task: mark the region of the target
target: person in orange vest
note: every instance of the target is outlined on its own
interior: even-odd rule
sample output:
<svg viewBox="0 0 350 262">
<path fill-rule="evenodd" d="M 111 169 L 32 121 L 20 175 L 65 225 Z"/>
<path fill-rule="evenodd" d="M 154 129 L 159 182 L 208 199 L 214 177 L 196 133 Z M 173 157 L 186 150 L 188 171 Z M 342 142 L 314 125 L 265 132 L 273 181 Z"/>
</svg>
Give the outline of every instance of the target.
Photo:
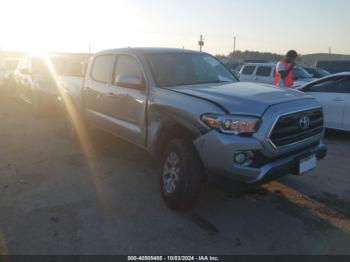
<svg viewBox="0 0 350 262">
<path fill-rule="evenodd" d="M 288 51 L 284 59 L 283 59 L 277 63 L 276 68 L 275 74 L 274 85 L 279 88 L 288 88 L 293 87 L 294 83 L 294 77 L 292 69 L 296 65 L 295 62 L 298 56 L 297 52 L 295 50 L 291 50 L 289 51 Z"/>
</svg>

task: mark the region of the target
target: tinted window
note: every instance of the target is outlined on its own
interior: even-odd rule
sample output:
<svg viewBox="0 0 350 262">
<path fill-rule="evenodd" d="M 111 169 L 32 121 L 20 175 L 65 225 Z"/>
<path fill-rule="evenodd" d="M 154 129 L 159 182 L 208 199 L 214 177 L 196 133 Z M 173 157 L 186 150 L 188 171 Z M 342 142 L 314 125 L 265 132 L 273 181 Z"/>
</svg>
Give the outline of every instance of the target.
<svg viewBox="0 0 350 262">
<path fill-rule="evenodd" d="M 307 89 L 308 92 L 317 92 L 336 93 L 349 93 L 350 91 L 350 79 L 348 78 L 341 77 L 339 78 L 334 78 L 324 81 L 315 84 Z"/>
<path fill-rule="evenodd" d="M 95 80 L 101 82 L 106 83 L 109 81 L 112 68 L 113 68 L 114 58 L 114 56 L 110 55 L 102 55 L 96 57 L 91 71 L 91 77 Z"/>
<path fill-rule="evenodd" d="M 267 77 L 271 75 L 272 69 L 273 68 L 265 66 L 262 66 L 258 67 L 256 74 L 258 76 L 262 76 Z"/>
<path fill-rule="evenodd" d="M 319 61 L 315 66 L 326 70 L 330 72 L 330 73 L 349 72 L 350 70 L 350 61 Z"/>
<path fill-rule="evenodd" d="M 131 86 L 137 84 L 141 84 L 143 80 L 143 75 L 142 70 L 138 62 L 134 57 L 127 55 L 120 55 L 117 60 L 117 64 L 116 64 L 113 82 L 116 85 L 127 86 L 125 87 Z"/>
<path fill-rule="evenodd" d="M 255 66 L 247 66 L 242 70 L 242 74 L 245 75 L 252 75 L 255 69 Z"/>
<path fill-rule="evenodd" d="M 207 54 L 193 53 L 158 53 L 156 54 L 149 54 L 147 58 L 151 67 L 154 77 L 158 85 L 162 87 L 182 85 L 192 85 L 209 83 L 232 82 L 236 82 L 237 80 L 233 74 L 215 58 Z"/>
</svg>

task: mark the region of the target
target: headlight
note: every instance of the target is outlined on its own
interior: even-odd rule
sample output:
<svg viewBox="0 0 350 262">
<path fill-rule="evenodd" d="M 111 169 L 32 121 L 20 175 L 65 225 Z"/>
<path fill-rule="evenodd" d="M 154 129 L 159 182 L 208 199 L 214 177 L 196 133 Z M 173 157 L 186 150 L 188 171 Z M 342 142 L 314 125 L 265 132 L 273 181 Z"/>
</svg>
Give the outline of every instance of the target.
<svg viewBox="0 0 350 262">
<path fill-rule="evenodd" d="M 205 114 L 200 118 L 206 125 L 210 127 L 218 130 L 223 133 L 239 135 L 242 134 L 247 134 L 256 132 L 259 126 L 260 122 L 260 118 L 242 116 L 230 115 Z"/>
</svg>

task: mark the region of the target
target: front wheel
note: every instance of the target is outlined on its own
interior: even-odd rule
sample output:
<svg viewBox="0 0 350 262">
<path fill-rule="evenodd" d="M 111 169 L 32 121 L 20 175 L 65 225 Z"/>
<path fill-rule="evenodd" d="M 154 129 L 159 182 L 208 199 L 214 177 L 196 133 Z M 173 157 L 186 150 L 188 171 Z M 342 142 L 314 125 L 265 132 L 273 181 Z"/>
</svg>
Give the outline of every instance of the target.
<svg viewBox="0 0 350 262">
<path fill-rule="evenodd" d="M 191 207 L 199 195 L 202 184 L 202 166 L 198 155 L 192 143 L 189 142 L 183 139 L 175 139 L 170 141 L 162 157 L 160 172 L 160 183 L 162 195 L 167 205 L 171 208 L 180 208 L 182 209 Z"/>
</svg>

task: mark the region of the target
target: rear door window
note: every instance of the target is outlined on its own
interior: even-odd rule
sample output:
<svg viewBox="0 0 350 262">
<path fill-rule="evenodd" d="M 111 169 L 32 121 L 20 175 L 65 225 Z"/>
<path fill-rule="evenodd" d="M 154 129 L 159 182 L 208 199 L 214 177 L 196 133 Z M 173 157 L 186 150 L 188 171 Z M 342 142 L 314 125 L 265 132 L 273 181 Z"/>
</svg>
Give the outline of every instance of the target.
<svg viewBox="0 0 350 262">
<path fill-rule="evenodd" d="M 256 66 L 247 66 L 242 70 L 242 74 L 245 75 L 252 75 L 255 70 Z"/>
<path fill-rule="evenodd" d="M 91 76 L 94 80 L 102 83 L 106 83 L 109 82 L 111 76 L 112 70 L 114 63 L 114 58 L 116 58 L 112 55 L 100 55 L 95 58 L 92 69 L 91 70 Z"/>
<path fill-rule="evenodd" d="M 271 75 L 272 69 L 271 67 L 265 66 L 259 66 L 256 73 L 257 76 L 268 77 Z"/>
</svg>

